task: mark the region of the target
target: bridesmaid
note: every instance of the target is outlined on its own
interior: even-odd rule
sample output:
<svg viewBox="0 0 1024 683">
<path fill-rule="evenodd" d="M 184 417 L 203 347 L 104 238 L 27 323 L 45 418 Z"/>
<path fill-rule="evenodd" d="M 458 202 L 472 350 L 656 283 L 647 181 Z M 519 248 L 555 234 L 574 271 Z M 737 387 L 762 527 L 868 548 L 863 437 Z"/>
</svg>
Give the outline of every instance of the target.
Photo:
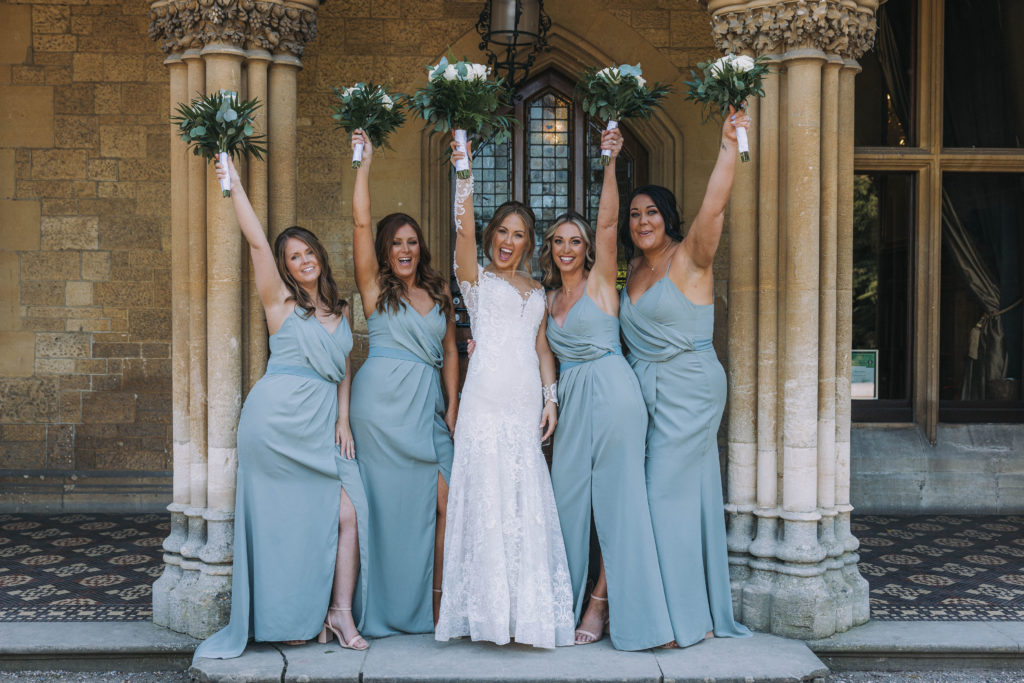
<svg viewBox="0 0 1024 683">
<path fill-rule="evenodd" d="M 599 641 L 610 613 L 610 633 L 613 646 L 621 650 L 643 650 L 672 641 L 673 637 L 656 551 L 645 485 L 644 462 L 647 414 L 637 379 L 622 355 L 619 341 L 616 227 L 619 199 L 616 177 L 616 159 L 623 143 L 620 130 L 604 131 L 601 148 L 611 151 L 611 162 L 605 168 L 596 232 L 577 214 L 564 214 L 547 229 L 540 258 L 545 287 L 551 288 L 547 340 L 560 363 L 561 373 L 558 383 L 561 417 L 554 438 L 551 476 L 573 587 L 576 620 L 580 620 L 589 570 L 592 513 L 603 559 L 588 607 L 575 634 L 576 645 Z"/>
<path fill-rule="evenodd" d="M 353 201 L 353 241 L 355 277 L 370 335 L 369 356 L 353 380 L 351 421 L 370 513 L 368 596 L 362 631 L 373 638 L 399 633 L 431 633 L 440 601 L 446 506 L 453 453 L 451 437 L 457 414 L 458 353 L 455 340 L 454 309 L 445 281 L 431 268 L 429 251 L 415 219 L 398 212 L 379 220 L 375 242 L 371 230 L 369 179 L 373 150 L 368 136 L 357 129 L 350 139 L 365 146 L 362 166 L 356 173 Z"/>
<path fill-rule="evenodd" d="M 726 377 L 712 346 L 713 320 L 713 259 L 719 243 L 737 159 L 736 127 L 749 127 L 747 114 L 733 110 L 723 126 L 720 151 L 702 204 L 685 238 L 680 233 L 680 220 L 672 193 L 661 186 L 640 187 L 631 195 L 628 222 L 623 225 L 621 239 L 630 262 L 630 275 L 622 291 L 620 319 L 631 365 L 638 376 L 650 418 L 647 439 L 647 489 L 659 561 L 676 645 L 688 646 L 710 636 L 737 637 L 750 635 L 747 629 L 733 620 L 729 578 L 717 433 L 726 399 Z"/>
<path fill-rule="evenodd" d="M 348 355 L 353 345 L 348 304 L 339 299 L 324 247 L 310 231 L 292 226 L 277 236 L 273 251 L 241 185 L 237 171 L 230 159 L 226 168 L 217 164 L 218 177 L 230 177 L 233 205 L 252 258 L 255 280 L 270 334 L 270 356 L 265 375 L 253 386 L 243 406 L 237 432 L 238 459 L 231 614 L 229 624 L 199 645 L 194 658 L 231 658 L 241 655 L 249 639 L 299 644 L 320 634 L 321 643 L 335 633 L 344 647 L 366 649 L 353 618 L 353 594 L 360 567 L 358 539 L 364 538 L 365 500 L 348 422 L 350 373 Z"/>
</svg>

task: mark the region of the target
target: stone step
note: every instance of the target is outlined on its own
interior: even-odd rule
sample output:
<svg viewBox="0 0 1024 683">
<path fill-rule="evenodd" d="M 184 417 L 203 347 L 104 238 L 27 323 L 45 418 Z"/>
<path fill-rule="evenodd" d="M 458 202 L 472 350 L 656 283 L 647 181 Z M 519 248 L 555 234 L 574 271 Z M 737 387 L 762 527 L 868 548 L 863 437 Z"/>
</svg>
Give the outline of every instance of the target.
<svg viewBox="0 0 1024 683">
<path fill-rule="evenodd" d="M 156 626 L 150 622 L 0 622 L 0 671 L 56 670 L 71 671 L 180 671 L 188 667 L 198 641 L 191 637 Z"/>
<path fill-rule="evenodd" d="M 866 624 L 826 639 L 807 642 L 808 646 L 834 671 L 957 670 L 963 669 L 1024 670 L 1024 621 L 945 621 L 871 621 Z"/>
</svg>

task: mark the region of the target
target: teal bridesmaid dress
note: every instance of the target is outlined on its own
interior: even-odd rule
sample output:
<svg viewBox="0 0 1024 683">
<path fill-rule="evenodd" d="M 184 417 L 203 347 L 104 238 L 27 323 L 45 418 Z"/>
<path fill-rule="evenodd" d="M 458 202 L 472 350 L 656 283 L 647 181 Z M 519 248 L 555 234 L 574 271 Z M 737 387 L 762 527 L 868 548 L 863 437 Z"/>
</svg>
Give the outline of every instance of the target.
<svg viewBox="0 0 1024 683">
<path fill-rule="evenodd" d="M 570 309 L 561 328 L 549 315 L 546 338 L 560 363 L 559 393 L 559 422 L 554 436 L 551 478 L 571 576 L 576 620 L 580 620 L 589 572 L 592 513 L 605 566 L 608 587 L 610 636 L 613 646 L 620 650 L 643 650 L 671 641 L 673 637 L 654 539 L 645 483 L 644 454 L 648 418 L 637 379 L 621 354 L 618 319 L 604 312 L 585 292 Z"/>
<path fill-rule="evenodd" d="M 639 381 L 649 416 L 646 467 L 647 490 L 657 550 L 674 636 L 680 647 L 696 643 L 712 630 L 717 637 L 743 637 L 751 633 L 733 619 L 717 436 L 726 398 L 726 376 L 712 346 L 713 304 L 697 305 L 691 302 L 665 274 L 633 304 L 624 286 L 621 293 L 620 320 L 630 362 Z"/>
<path fill-rule="evenodd" d="M 237 476 L 231 613 L 229 624 L 199 645 L 194 658 L 230 658 L 240 656 L 250 638 L 256 641 L 309 640 L 319 635 L 329 607 L 337 552 L 340 493 L 344 487 L 357 512 L 361 558 L 366 558 L 366 501 L 356 461 L 343 459 L 334 438 L 338 407 L 336 385 L 344 379 L 345 361 L 353 343 L 348 321 L 343 319 L 332 334 L 314 317 L 297 308 L 269 340 L 270 353 L 266 374 L 254 385 L 243 405 L 237 435 L 238 469 Z M 363 561 L 352 608 L 358 624 L 365 593 L 367 568 Z"/>
<path fill-rule="evenodd" d="M 427 633 L 433 631 L 432 595 L 438 471 L 448 482 L 453 458 L 452 440 L 443 418 L 445 407 L 439 372 L 443 357 L 442 341 L 448 325 L 445 316 L 438 304 L 423 317 L 408 303 L 396 312 L 374 312 L 367 320 L 370 344 L 368 358 L 353 379 L 350 421 L 369 510 L 368 564 L 372 569 L 367 582 L 367 598 L 362 635 L 378 637 L 399 633 Z"/>
</svg>

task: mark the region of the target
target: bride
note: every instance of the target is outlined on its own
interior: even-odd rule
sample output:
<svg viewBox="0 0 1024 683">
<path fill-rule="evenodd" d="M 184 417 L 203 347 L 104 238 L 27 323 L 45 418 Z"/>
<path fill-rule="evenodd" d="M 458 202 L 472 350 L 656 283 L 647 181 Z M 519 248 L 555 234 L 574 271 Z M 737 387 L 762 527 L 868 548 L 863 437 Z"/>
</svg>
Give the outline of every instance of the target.
<svg viewBox="0 0 1024 683">
<path fill-rule="evenodd" d="M 472 178 L 456 180 L 455 213 L 456 226 L 455 269 L 471 320 L 476 347 L 469 364 L 454 435 L 454 457 L 449 494 L 441 608 L 434 636 L 441 641 L 463 636 L 504 644 L 510 641 L 548 648 L 574 643 L 573 598 L 564 547 L 548 472 L 540 443 L 552 434 L 557 420 L 554 359 L 545 337 L 546 302 L 542 287 L 522 271 L 534 249 L 534 214 L 520 202 L 508 202 L 499 207 L 482 235 L 484 250 L 491 262 L 485 269 L 477 263 Z M 464 157 L 453 147 L 452 163 Z"/>
</svg>

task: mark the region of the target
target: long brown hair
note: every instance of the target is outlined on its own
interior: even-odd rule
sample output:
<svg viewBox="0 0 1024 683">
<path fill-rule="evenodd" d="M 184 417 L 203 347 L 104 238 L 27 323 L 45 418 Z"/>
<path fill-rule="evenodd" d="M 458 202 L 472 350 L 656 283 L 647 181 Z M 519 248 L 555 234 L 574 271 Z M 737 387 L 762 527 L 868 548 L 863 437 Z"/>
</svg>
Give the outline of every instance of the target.
<svg viewBox="0 0 1024 683">
<path fill-rule="evenodd" d="M 595 245 L 596 235 L 594 230 L 583 216 L 574 211 L 570 211 L 555 218 L 544 233 L 539 259 L 539 264 L 542 271 L 542 284 L 549 289 L 556 289 L 562 286 L 561 272 L 554 262 L 551 244 L 556 230 L 565 223 L 570 223 L 578 229 L 585 246 L 585 254 L 584 271 L 590 271 L 593 267 L 595 260 Z"/>
<path fill-rule="evenodd" d="M 274 246 L 275 260 L 280 277 L 291 294 L 290 298 L 296 300 L 296 305 L 304 309 L 306 318 L 315 312 L 315 304 L 309 295 L 295 280 L 287 268 L 285 250 L 288 239 L 295 238 L 309 246 L 313 251 L 319 263 L 320 271 L 317 282 L 317 291 L 319 298 L 328 308 L 331 314 L 341 316 L 347 303 L 339 296 L 338 287 L 332 275 L 326 250 L 316 236 L 310 231 L 297 225 L 286 229 L 276 238 Z"/>
<path fill-rule="evenodd" d="M 390 257 L 393 240 L 398 230 L 407 225 L 414 230 L 419 246 L 419 256 L 415 279 L 415 283 L 426 291 L 432 300 L 436 302 L 447 319 L 452 319 L 454 312 L 451 296 L 444 280 L 431 266 L 431 255 L 422 231 L 415 219 L 405 213 L 392 213 L 378 221 L 375 248 L 378 265 L 378 283 L 379 291 L 376 307 L 377 312 L 384 313 L 388 310 L 395 312 L 407 305 L 407 286 L 392 270 Z"/>
<path fill-rule="evenodd" d="M 506 217 L 515 214 L 524 222 L 529 243 L 517 265 L 517 270 L 522 270 L 532 257 L 536 245 L 535 224 L 536 220 L 535 215 L 531 208 L 522 202 L 512 200 L 504 203 L 497 208 L 493 216 L 484 230 L 481 239 L 483 250 L 489 261 L 493 261 L 492 251 L 494 234 Z"/>
</svg>

